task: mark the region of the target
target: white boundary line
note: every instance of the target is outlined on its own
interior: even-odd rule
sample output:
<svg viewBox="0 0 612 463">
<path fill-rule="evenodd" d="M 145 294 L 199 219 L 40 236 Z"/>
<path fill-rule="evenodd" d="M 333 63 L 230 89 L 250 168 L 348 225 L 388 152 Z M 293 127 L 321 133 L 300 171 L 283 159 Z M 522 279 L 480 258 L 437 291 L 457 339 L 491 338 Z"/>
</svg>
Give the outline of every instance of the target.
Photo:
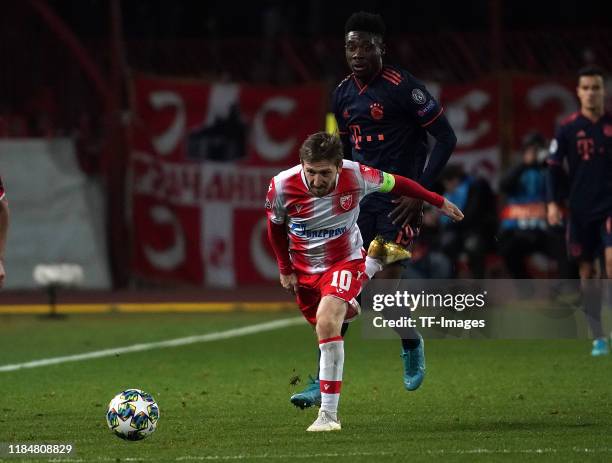
<svg viewBox="0 0 612 463">
<path fill-rule="evenodd" d="M 16 364 L 9 364 L 0 366 L 0 372 L 6 372 L 29 368 L 33 368 L 64 363 L 112 356 L 122 354 L 146 351 L 154 349 L 182 346 L 196 343 L 200 343 L 232 338 L 278 329 L 301 324 L 305 324 L 303 317 L 293 317 L 284 319 L 223 331 L 156 342 L 140 344 L 122 347 L 89 352 L 66 356 L 36 360 L 28 362 Z"/>
</svg>

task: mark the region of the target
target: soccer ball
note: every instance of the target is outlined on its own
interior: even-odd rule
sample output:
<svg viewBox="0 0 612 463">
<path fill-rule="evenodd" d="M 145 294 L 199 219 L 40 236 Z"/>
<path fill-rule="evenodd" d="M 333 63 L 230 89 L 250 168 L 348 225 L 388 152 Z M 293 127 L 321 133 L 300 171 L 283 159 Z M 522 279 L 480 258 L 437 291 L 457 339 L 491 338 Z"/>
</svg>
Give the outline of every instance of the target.
<svg viewBox="0 0 612 463">
<path fill-rule="evenodd" d="M 159 409 L 157 404 L 151 395 L 138 389 L 128 389 L 116 395 L 110 402 L 106 416 L 107 423 L 110 429 L 119 437 L 123 439 L 132 441 L 144 439 L 153 433 L 156 429 L 159 417 Z"/>
</svg>

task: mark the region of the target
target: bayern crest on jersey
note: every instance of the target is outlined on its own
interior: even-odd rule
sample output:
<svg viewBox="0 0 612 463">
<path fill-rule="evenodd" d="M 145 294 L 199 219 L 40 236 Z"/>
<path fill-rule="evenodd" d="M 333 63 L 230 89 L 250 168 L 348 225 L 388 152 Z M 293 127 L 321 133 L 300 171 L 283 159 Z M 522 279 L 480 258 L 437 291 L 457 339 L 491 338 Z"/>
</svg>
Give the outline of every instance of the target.
<svg viewBox="0 0 612 463">
<path fill-rule="evenodd" d="M 341 208 L 347 211 L 350 210 L 352 203 L 352 194 L 348 194 L 341 196 L 339 201 Z"/>
<path fill-rule="evenodd" d="M 384 114 L 383 106 L 381 104 L 377 103 L 372 103 L 370 106 L 370 113 L 372 118 L 376 120 L 380 120 L 383 118 Z"/>
</svg>

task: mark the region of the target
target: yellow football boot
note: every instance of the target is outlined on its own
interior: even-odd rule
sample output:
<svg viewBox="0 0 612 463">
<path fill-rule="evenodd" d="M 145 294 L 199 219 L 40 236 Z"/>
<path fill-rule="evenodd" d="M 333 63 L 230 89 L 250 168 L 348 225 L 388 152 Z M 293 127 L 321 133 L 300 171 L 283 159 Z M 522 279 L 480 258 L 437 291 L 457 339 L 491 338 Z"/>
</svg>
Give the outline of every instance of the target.
<svg viewBox="0 0 612 463">
<path fill-rule="evenodd" d="M 371 242 L 369 246 L 367 256 L 380 260 L 385 265 L 387 265 L 402 260 L 411 258 L 412 254 L 406 249 L 400 245 L 393 242 L 386 241 L 380 236 L 376 236 Z"/>
</svg>

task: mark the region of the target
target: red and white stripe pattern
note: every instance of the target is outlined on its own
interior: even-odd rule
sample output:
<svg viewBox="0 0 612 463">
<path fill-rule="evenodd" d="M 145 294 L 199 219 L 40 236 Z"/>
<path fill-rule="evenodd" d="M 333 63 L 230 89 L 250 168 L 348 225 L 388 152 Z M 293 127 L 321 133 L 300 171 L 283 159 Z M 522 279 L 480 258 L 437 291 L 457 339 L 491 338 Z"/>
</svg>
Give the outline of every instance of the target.
<svg viewBox="0 0 612 463">
<path fill-rule="evenodd" d="M 344 160 L 333 191 L 324 197 L 316 197 L 310 192 L 301 164 L 280 173 L 272 180 L 268 193 L 266 207 L 269 220 L 277 224 L 286 224 L 289 240 L 289 250 L 292 263 L 295 270 L 302 273 L 323 273 L 333 265 L 346 261 L 362 258 L 363 241 L 357 225 L 360 201 L 365 195 L 380 189 L 383 178 L 382 172 L 352 161 Z"/>
<path fill-rule="evenodd" d="M 321 409 L 336 414 L 339 401 L 342 383 L 342 379 L 344 359 L 344 344 L 342 336 L 337 336 L 332 338 L 324 339 L 319 341 L 319 347 L 321 352 L 320 361 L 320 371 L 319 375 L 321 395 Z"/>
</svg>

